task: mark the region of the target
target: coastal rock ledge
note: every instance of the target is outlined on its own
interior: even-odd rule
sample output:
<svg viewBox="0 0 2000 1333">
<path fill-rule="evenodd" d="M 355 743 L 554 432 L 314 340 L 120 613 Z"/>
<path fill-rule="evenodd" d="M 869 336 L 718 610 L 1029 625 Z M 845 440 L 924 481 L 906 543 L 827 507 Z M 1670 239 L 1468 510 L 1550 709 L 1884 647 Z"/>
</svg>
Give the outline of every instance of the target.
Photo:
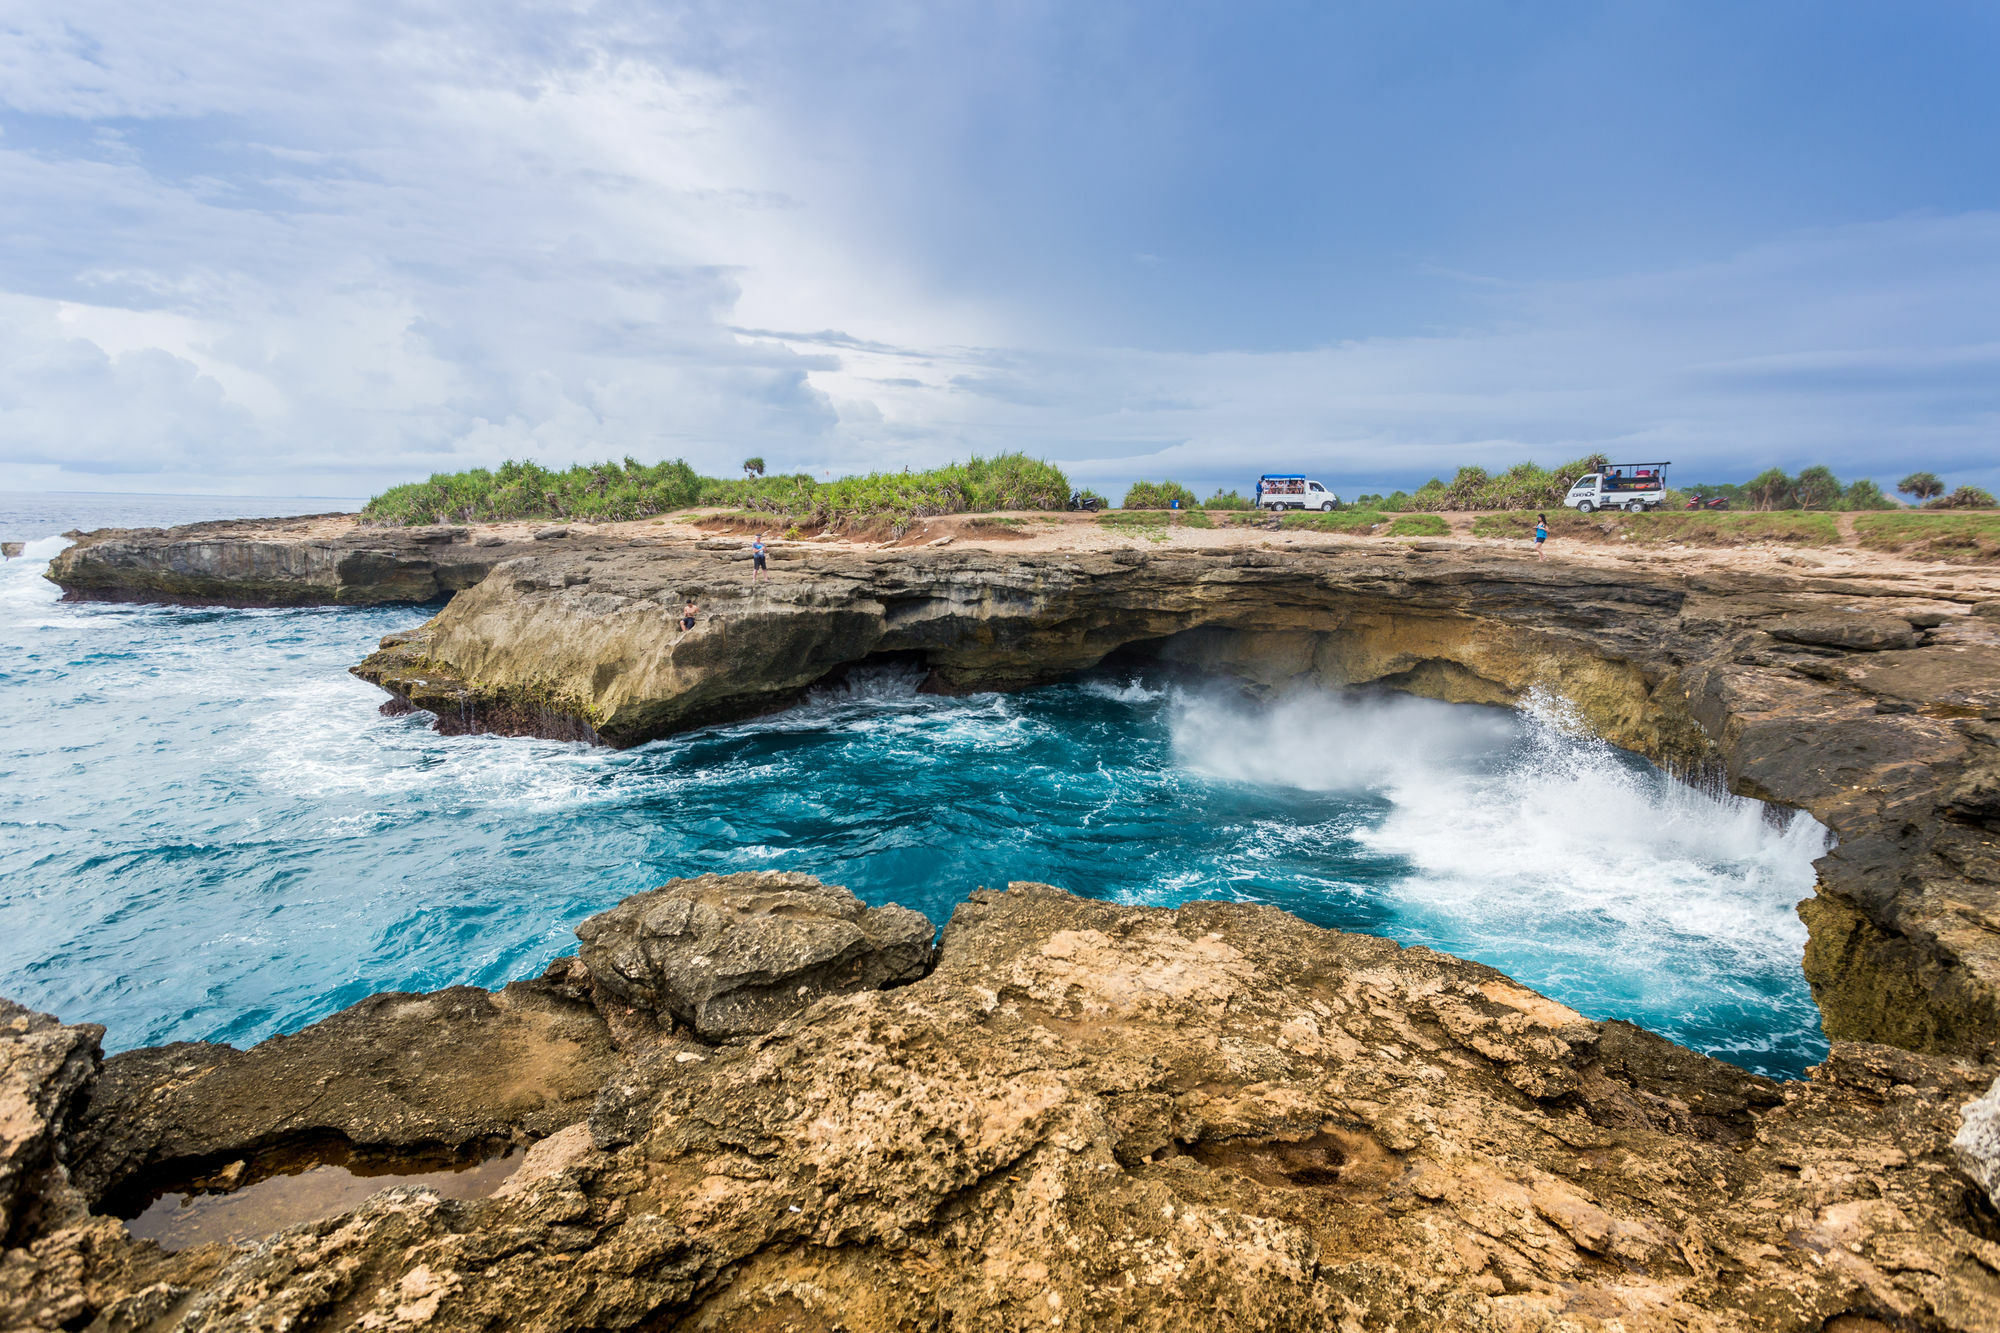
<svg viewBox="0 0 2000 1333">
<path fill-rule="evenodd" d="M 2000 1330 L 2000 1213 L 1952 1156 L 1960 1109 L 1993 1083 L 1994 1065 L 1840 1041 L 1808 1082 L 1777 1085 L 1620 1023 L 1595 1023 L 1485 967 L 1375 937 L 1318 929 L 1270 907 L 1198 902 L 1173 911 L 1091 901 L 1043 884 L 978 891 L 953 914 L 929 974 L 886 989 L 827 990 L 748 1040 L 713 1045 L 673 1020 L 637 1025 L 590 950 L 506 991 L 383 997 L 249 1052 L 185 1045 L 96 1060 L 97 1031 L 18 1015 L 5 1060 L 4 1144 L 16 1229 L 0 1259 L 0 1327 L 103 1330 L 1068 1329 L 1834 1331 Z M 96 1209 L 198 1171 L 232 1183 L 260 1174 L 260 1152 L 348 1145 L 343 1125 L 417 1154 L 496 1135 L 534 1144 L 496 1194 L 464 1201 L 409 1187 L 254 1242 L 162 1252 Z M 816 920 L 850 921 L 843 896 L 802 877 L 740 876 L 685 882 L 617 909 L 628 917 L 700 904 L 749 951 L 784 922 L 787 893 Z M 581 932 L 627 938 L 631 923 Z"/>
</svg>

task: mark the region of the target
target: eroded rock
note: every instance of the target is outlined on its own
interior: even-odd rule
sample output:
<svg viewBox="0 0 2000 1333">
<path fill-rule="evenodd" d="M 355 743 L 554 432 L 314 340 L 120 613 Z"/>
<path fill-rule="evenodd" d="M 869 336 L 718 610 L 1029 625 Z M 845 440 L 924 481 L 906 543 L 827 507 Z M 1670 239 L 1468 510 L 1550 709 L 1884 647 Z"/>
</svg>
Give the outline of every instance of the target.
<svg viewBox="0 0 2000 1333">
<path fill-rule="evenodd" d="M 1781 641 L 1862 651 L 1911 648 L 1919 642 L 1919 635 L 1910 621 L 1894 616 L 1866 614 L 1833 614 L 1789 617 L 1770 626 L 1768 632 Z"/>
<path fill-rule="evenodd" d="M 42 1307 L 74 1326 L 138 1327 L 166 1315 L 176 1330 L 385 1328 L 562 1330 L 691 1328 L 912 1329 L 1612 1330 L 1790 1333 L 1869 1327 L 1989 1331 L 1996 1327 L 1996 1248 L 1952 1184 L 1957 1107 L 1992 1081 L 1995 1068 L 1842 1042 L 1808 1083 L 1778 1085 L 1620 1024 L 1597 1024 L 1485 967 L 1374 937 L 1318 929 L 1269 907 L 1198 902 L 1174 911 L 1097 902 L 1026 884 L 973 895 L 946 927 L 936 970 L 911 985 L 825 997 L 752 1041 L 700 1051 L 646 1048 L 615 1069 L 630 1133 L 602 1138 L 580 1126 L 543 1140 L 511 1183 L 489 1199 L 459 1202 L 404 1188 L 251 1246 L 161 1254 L 94 1225 L 0 1257 L 0 1304 L 12 1273 L 37 1273 Z"/>
<path fill-rule="evenodd" d="M 846 889 L 797 873 L 757 872 L 671 881 L 659 889 L 633 896 L 578 926 L 582 960 L 597 987 L 617 1003 L 681 1022 L 707 1040 L 735 1040 L 768 1030 L 822 998 L 914 980 L 924 975 L 932 960 L 934 928 L 922 914 L 893 904 L 870 909 Z"/>
<path fill-rule="evenodd" d="M 1996 1208 L 2000 1208 L 2000 1078 L 1982 1096 L 1961 1108 L 1961 1127 L 1952 1144 L 1954 1155 L 1962 1170 L 1982 1188 Z"/>
<path fill-rule="evenodd" d="M 95 1024 L 67 1025 L 54 1017 L 0 998 L 0 1241 L 32 1239 L 76 1206 L 64 1159 L 66 1134 L 82 1094 L 97 1074 L 104 1028 Z"/>
</svg>

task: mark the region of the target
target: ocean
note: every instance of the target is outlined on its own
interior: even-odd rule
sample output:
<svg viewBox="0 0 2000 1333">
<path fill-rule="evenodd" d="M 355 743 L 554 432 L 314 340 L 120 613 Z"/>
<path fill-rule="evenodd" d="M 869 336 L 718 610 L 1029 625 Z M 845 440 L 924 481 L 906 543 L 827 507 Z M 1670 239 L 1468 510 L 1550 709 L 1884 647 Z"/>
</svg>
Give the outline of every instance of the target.
<svg viewBox="0 0 2000 1333">
<path fill-rule="evenodd" d="M 1517 710 L 1318 692 L 1256 702 L 1216 682 L 1105 672 L 1017 695 L 921 696 L 910 672 L 863 671 L 786 712 L 619 751 L 534 739 L 437 736 L 421 716 L 381 717 L 383 694 L 346 673 L 384 634 L 418 624 L 433 608 L 203 609 L 64 603 L 41 574 L 68 529 L 353 508 L 353 500 L 16 495 L 0 501 L 0 537 L 32 543 L 0 576 L 0 993 L 69 1020 L 105 1023 L 111 1050 L 184 1039 L 249 1043 L 301 1027 L 375 991 L 504 984 L 571 950 L 579 920 L 675 875 L 794 868 L 944 921 L 972 889 L 1034 879 L 1121 903 L 1172 905 L 1203 897 L 1270 903 L 1324 926 L 1369 931 L 1486 962 L 1594 1018 L 1623 1018 L 1750 1069 L 1795 1078 L 1827 1050 L 1800 966 L 1805 934 L 1792 906 L 1811 892 L 1827 832 L 1809 817 L 1690 787 L 1587 735 L 1550 699 Z"/>
</svg>

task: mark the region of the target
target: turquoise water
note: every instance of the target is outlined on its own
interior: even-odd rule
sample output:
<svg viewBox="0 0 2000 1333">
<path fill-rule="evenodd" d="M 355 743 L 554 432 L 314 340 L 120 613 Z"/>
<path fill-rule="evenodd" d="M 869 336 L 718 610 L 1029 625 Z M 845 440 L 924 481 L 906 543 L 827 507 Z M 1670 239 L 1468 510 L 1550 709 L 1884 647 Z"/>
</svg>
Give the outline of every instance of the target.
<svg viewBox="0 0 2000 1333">
<path fill-rule="evenodd" d="M 345 674 L 380 635 L 421 621 L 424 610 L 223 611 L 63 604 L 37 575 L 58 543 L 42 543 L 0 573 L 0 992 L 71 1019 L 106 1023 L 112 1049 L 190 1038 L 246 1043 L 300 1027 L 374 991 L 502 982 L 539 972 L 582 918 L 669 877 L 713 870 L 798 868 L 943 921 L 972 888 L 1034 878 L 1121 902 L 1164 904 L 1211 896 L 1272 903 L 1324 925 L 1371 931 L 1481 959 L 1594 1017 L 1622 1017 L 1752 1068 L 1794 1076 L 1826 1050 L 1799 967 L 1804 934 L 1791 905 L 1809 892 L 1825 833 L 1807 817 L 1774 824 L 1754 803 L 1700 794 L 1573 730 L 1552 705 L 1528 714 L 1415 700 L 1309 695 L 1257 706 L 1217 687 L 1108 675 L 1013 696 L 925 697 L 895 670 L 868 672 L 790 712 L 619 752 L 537 740 L 439 737 L 419 717 L 380 717 L 380 693 Z"/>
</svg>

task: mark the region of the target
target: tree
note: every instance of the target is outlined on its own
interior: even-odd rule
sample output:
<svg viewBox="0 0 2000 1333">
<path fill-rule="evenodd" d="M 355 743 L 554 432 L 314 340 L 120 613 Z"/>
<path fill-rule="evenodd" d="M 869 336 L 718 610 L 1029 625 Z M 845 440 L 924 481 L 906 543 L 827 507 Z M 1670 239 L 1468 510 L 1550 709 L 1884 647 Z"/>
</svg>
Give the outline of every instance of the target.
<svg viewBox="0 0 2000 1333">
<path fill-rule="evenodd" d="M 1807 509 L 1825 509 L 1833 507 L 1841 498 L 1842 487 L 1831 469 L 1821 464 L 1804 468 L 1794 481 L 1794 492 L 1801 507 Z"/>
<path fill-rule="evenodd" d="M 766 471 L 765 460 L 760 456 L 754 456 L 745 459 L 741 466 L 747 477 L 762 477 Z"/>
<path fill-rule="evenodd" d="M 1842 496 L 1841 505 L 1843 509 L 1855 511 L 1893 509 L 1897 507 L 1896 503 L 1883 493 L 1879 485 L 1872 480 L 1864 478 L 1850 483 Z"/>
<path fill-rule="evenodd" d="M 1946 489 L 1943 482 L 1936 474 L 1929 472 L 1913 472 L 1899 482 L 1896 489 L 1901 493 L 1910 495 L 1921 501 L 1927 501 L 1942 495 Z"/>
<path fill-rule="evenodd" d="M 1765 511 L 1790 507 L 1797 502 L 1795 481 L 1779 468 L 1769 468 L 1752 479 L 1744 488 L 1748 499 L 1756 509 Z"/>
</svg>

